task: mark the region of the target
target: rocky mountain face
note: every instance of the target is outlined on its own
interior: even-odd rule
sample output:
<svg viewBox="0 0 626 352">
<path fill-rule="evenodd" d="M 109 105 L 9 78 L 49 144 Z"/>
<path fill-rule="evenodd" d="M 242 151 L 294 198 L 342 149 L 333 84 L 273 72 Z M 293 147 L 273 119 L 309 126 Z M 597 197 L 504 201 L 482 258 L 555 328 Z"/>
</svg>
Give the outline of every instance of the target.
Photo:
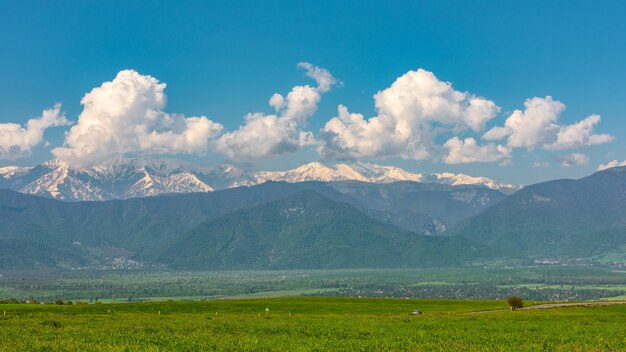
<svg viewBox="0 0 626 352">
<path fill-rule="evenodd" d="M 0 170 L 0 175 L 4 180 L 4 187 L 24 193 L 31 194 L 66 200 L 83 200 L 90 201 L 114 199 L 124 199 L 136 197 L 151 196 L 166 193 L 179 193 L 210 192 L 214 189 L 199 179 L 196 174 L 176 163 L 158 160 L 146 160 L 135 159 L 127 161 L 120 161 L 110 164 L 78 169 L 70 167 L 67 163 L 57 160 L 49 161 L 32 168 L 7 168 Z"/>
<path fill-rule="evenodd" d="M 96 201 L 151 196 L 160 194 L 210 192 L 217 190 L 243 186 L 250 186 L 268 181 L 283 181 L 291 183 L 310 181 L 330 182 L 351 180 L 377 184 L 404 181 L 424 183 L 435 183 L 455 186 L 462 185 L 482 186 L 491 189 L 499 190 L 510 194 L 521 187 L 499 183 L 489 178 L 447 173 L 435 174 L 412 173 L 397 167 L 379 165 L 368 163 L 338 164 L 331 167 L 318 162 L 309 163 L 294 169 L 285 171 L 272 171 L 250 172 L 225 163 L 212 168 L 205 168 L 177 161 L 164 159 L 129 159 L 115 161 L 87 168 L 74 168 L 62 161 L 56 160 L 46 162 L 34 167 L 0 167 L 0 188 L 5 188 L 24 193 L 64 200 L 85 201 Z"/>
<path fill-rule="evenodd" d="M 492 205 L 496 204 L 506 197 L 504 193 L 488 188 L 469 185 L 459 186 L 453 186 L 441 184 L 400 181 L 392 183 L 369 183 L 357 181 L 339 181 L 328 184 L 343 194 L 357 201 L 357 205 L 369 216 L 383 222 L 392 224 L 400 228 L 424 235 L 439 235 L 447 229 L 462 220 L 475 215 Z"/>
</svg>

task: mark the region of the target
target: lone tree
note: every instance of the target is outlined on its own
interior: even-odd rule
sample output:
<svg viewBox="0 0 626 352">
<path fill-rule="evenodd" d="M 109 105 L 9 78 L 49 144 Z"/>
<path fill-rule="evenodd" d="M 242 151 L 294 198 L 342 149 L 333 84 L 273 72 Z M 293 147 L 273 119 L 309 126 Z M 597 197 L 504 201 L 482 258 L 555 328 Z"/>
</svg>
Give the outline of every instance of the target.
<svg viewBox="0 0 626 352">
<path fill-rule="evenodd" d="M 514 295 L 509 297 L 508 296 L 507 302 L 511 310 L 514 310 L 518 308 L 523 308 L 524 303 L 521 297 Z"/>
</svg>

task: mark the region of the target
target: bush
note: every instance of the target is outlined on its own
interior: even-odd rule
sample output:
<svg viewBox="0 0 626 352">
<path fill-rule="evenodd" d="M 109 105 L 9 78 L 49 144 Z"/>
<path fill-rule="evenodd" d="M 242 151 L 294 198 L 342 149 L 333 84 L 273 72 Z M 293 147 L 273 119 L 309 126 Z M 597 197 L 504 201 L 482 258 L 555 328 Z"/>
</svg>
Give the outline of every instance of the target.
<svg viewBox="0 0 626 352">
<path fill-rule="evenodd" d="M 512 310 L 514 310 L 518 308 L 523 308 L 524 303 L 521 297 L 517 296 L 513 295 L 515 296 L 510 296 L 507 300 L 507 302 L 509 306 Z"/>
<path fill-rule="evenodd" d="M 7 299 L 4 299 L 0 300 L 0 304 L 17 304 L 21 303 L 20 301 L 15 298 L 11 298 Z"/>
</svg>

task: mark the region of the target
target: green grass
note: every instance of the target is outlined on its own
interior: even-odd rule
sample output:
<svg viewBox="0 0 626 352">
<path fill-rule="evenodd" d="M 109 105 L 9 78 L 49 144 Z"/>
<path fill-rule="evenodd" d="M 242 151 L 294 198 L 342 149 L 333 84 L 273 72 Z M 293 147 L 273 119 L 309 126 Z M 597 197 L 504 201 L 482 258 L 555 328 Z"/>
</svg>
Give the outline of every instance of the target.
<svg viewBox="0 0 626 352">
<path fill-rule="evenodd" d="M 0 312 L 6 310 L 8 315 L 0 315 L 0 351 L 86 351 L 97 350 L 120 351 L 346 351 L 626 351 L 626 306 L 588 307 L 575 307 L 522 311 L 507 311 L 505 301 L 489 301 L 293 297 L 287 298 L 115 304 L 67 305 L 0 305 Z M 412 316 L 408 313 L 415 309 L 423 311 L 423 315 Z"/>
<path fill-rule="evenodd" d="M 625 301 L 626 299 L 626 295 L 621 295 L 623 296 L 617 296 L 608 298 L 605 300 L 612 301 Z"/>
<path fill-rule="evenodd" d="M 594 256 L 592 259 L 597 262 L 603 264 L 622 263 L 626 263 L 626 245 L 617 248 L 612 251 L 607 252 L 597 256 Z"/>
<path fill-rule="evenodd" d="M 319 288 L 315 289 L 284 290 L 274 291 L 267 291 L 243 294 L 223 295 L 217 295 L 207 296 L 203 295 L 183 296 L 156 296 L 141 298 L 134 298 L 132 302 L 151 302 L 174 301 L 191 301 L 214 300 L 239 299 L 262 298 L 272 298 L 289 297 L 307 295 L 313 295 L 332 292 L 336 292 L 338 289 L 328 288 Z M 103 303 L 129 303 L 128 298 L 107 298 L 99 299 L 98 302 Z M 75 300 L 82 302 L 87 302 L 91 301 L 88 298 Z"/>
</svg>

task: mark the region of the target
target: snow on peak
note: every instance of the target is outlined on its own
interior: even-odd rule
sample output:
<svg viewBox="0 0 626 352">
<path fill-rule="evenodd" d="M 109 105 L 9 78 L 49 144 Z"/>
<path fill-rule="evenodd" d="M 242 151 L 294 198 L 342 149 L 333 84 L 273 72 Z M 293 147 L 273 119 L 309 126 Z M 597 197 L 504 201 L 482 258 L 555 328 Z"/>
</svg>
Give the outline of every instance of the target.
<svg viewBox="0 0 626 352">
<path fill-rule="evenodd" d="M 50 160 L 43 163 L 39 166 L 44 167 L 50 169 L 57 169 L 61 168 L 68 169 L 70 165 L 66 162 L 62 160 L 54 159 L 55 160 Z"/>
<path fill-rule="evenodd" d="M 323 164 L 318 162 L 313 162 L 301 166 L 291 170 L 283 171 L 261 171 L 256 174 L 256 182 L 261 183 L 267 181 L 284 181 L 292 183 L 308 181 L 337 181 L 349 179 L 334 169 L 330 168 Z"/>
<path fill-rule="evenodd" d="M 13 190 L 68 200 L 100 200 L 150 196 L 168 193 L 210 192 L 219 189 L 253 185 L 269 181 L 283 181 L 293 183 L 308 181 L 318 181 L 327 182 L 352 180 L 373 183 L 388 183 L 402 181 L 455 185 L 477 185 L 505 191 L 513 191 L 520 188 L 512 185 L 501 184 L 489 178 L 447 173 L 431 174 L 413 173 L 394 166 L 387 166 L 364 162 L 344 163 L 329 166 L 319 162 L 312 162 L 287 171 L 268 171 L 250 172 L 231 164 L 222 164 L 212 168 L 204 168 L 175 160 L 142 158 L 138 159 L 118 159 L 99 165 L 74 169 L 64 161 L 52 160 L 32 168 L 18 167 L 0 167 L 0 179 Z"/>
<path fill-rule="evenodd" d="M 350 167 L 363 175 L 367 182 L 378 183 L 388 183 L 400 181 L 407 181 L 422 182 L 424 178 L 424 175 L 419 173 L 412 173 L 397 167 L 379 165 L 371 163 L 358 162 L 348 167 Z"/>
<path fill-rule="evenodd" d="M 337 164 L 336 166 L 335 164 L 335 169 L 338 174 L 342 176 L 346 179 L 353 180 L 368 182 L 368 178 L 360 172 L 354 168 L 349 165 L 345 164 Z"/>
<path fill-rule="evenodd" d="M 104 164 L 87 167 L 73 168 L 66 162 L 59 160 L 48 161 L 26 171 L 24 175 L 31 173 L 29 177 L 18 180 L 11 185 L 13 189 L 26 193 L 47 196 L 58 199 L 71 200 L 93 200 L 124 199 L 134 197 L 152 196 L 167 193 L 211 192 L 213 188 L 201 180 L 196 174 L 199 169 L 186 170 L 186 165 L 177 161 L 164 159 L 146 159 L 118 159 Z"/>
<path fill-rule="evenodd" d="M 32 168 L 32 167 L 9 166 L 8 166 L 4 167 L 0 167 L 0 176 L 4 178 L 5 179 L 10 179 L 14 177 L 23 175 L 29 172 Z"/>
<path fill-rule="evenodd" d="M 265 171 L 256 174 L 257 183 L 268 181 L 283 181 L 291 183 L 309 181 L 336 181 L 353 180 L 372 183 L 389 183 L 401 181 L 407 181 L 427 183 L 438 183 L 456 186 L 461 185 L 477 185 L 495 189 L 505 189 L 518 190 L 518 186 L 500 183 L 485 177 L 477 177 L 461 174 L 444 173 L 427 175 L 420 173 L 413 173 L 394 166 L 387 166 L 370 163 L 358 162 L 351 164 L 337 164 L 331 167 L 318 162 L 312 162 L 290 170 L 269 172 Z"/>
<path fill-rule="evenodd" d="M 455 186 L 462 185 L 481 185 L 493 189 L 507 189 L 516 190 L 521 187 L 509 184 L 499 183 L 489 178 L 483 177 L 476 177 L 463 174 L 456 174 L 444 172 L 445 173 L 438 173 L 432 174 L 433 182 L 451 185 Z"/>
</svg>

